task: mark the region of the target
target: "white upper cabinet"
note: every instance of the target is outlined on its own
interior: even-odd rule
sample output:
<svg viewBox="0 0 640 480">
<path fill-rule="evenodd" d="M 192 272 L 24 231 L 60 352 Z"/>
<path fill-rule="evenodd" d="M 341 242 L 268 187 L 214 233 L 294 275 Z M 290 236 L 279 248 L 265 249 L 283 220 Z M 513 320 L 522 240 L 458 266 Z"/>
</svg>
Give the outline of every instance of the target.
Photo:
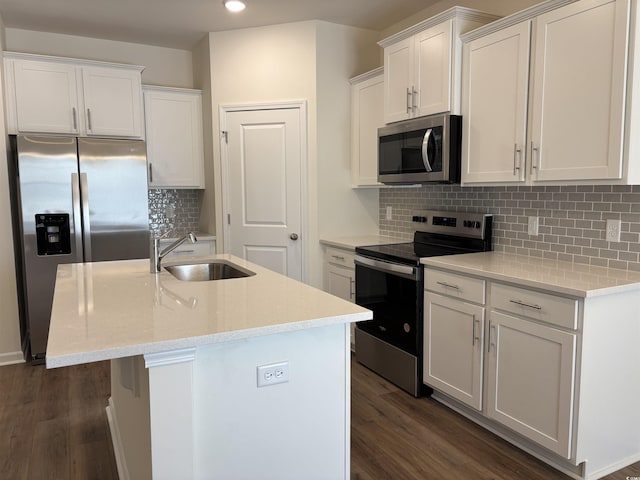
<svg viewBox="0 0 640 480">
<path fill-rule="evenodd" d="M 7 103 L 20 106 L 16 113 L 14 109 L 14 116 L 17 127 L 16 131 L 23 132 L 79 133 L 78 117 L 79 111 L 78 92 L 75 67 L 70 65 L 35 61 L 18 61 L 12 63 L 15 82 L 11 82 L 15 89 L 15 102 L 11 102 L 10 95 Z M 11 78 L 11 69 L 7 69 L 7 79 Z M 55 95 L 50 94 L 55 91 Z"/>
<path fill-rule="evenodd" d="M 462 101 L 463 119 L 463 158 L 462 182 L 520 182 L 525 180 L 524 165 L 524 150 L 526 143 L 530 34 L 530 21 L 526 21 L 496 32 L 464 45 L 463 58 L 463 97 Z"/>
<path fill-rule="evenodd" d="M 524 183 L 533 184 L 544 182 L 623 181 L 624 126 L 629 24 L 629 0 L 581 0 L 555 9 L 554 2 L 547 2 L 464 37 L 462 97 L 463 137 L 462 184 Z"/>
<path fill-rule="evenodd" d="M 103 67 L 83 67 L 82 71 L 85 113 L 86 117 L 86 130 L 88 135 L 128 137 L 143 137 L 143 123 L 141 77 L 140 72 L 117 68 Z"/>
<path fill-rule="evenodd" d="M 629 0 L 583 0 L 539 16 L 536 21 L 535 68 L 533 72 L 531 148 L 530 171 L 534 180 L 597 179 L 620 179 L 622 174 L 622 149 L 625 100 Z"/>
<path fill-rule="evenodd" d="M 460 66 L 461 56 L 461 46 L 459 35 L 494 20 L 498 17 L 462 7 L 453 7 L 440 14 L 379 42 L 384 49 L 384 119 L 386 124 L 411 118 L 445 112 L 459 113 Z"/>
<path fill-rule="evenodd" d="M 381 186 L 382 184 L 377 181 L 378 147 L 377 129 L 384 125 L 383 112 L 384 82 L 383 69 L 379 68 L 351 79 L 351 159 L 352 187 L 362 187 Z"/>
<path fill-rule="evenodd" d="M 142 104 L 141 77 L 143 67 L 45 56 L 4 52 L 7 124 L 9 133 L 49 133 L 72 134 L 82 136 L 97 136 L 135 138 L 144 138 Z"/>
<path fill-rule="evenodd" d="M 158 188 L 204 188 L 204 163 L 202 113 L 202 97 L 200 91 L 174 88 L 144 86 L 144 97 L 149 187 Z"/>
</svg>

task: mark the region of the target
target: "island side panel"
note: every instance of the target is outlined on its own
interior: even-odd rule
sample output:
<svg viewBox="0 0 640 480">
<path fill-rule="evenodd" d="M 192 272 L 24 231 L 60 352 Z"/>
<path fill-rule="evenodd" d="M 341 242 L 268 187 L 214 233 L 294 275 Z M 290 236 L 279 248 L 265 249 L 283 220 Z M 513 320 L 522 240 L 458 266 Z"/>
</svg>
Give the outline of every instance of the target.
<svg viewBox="0 0 640 480">
<path fill-rule="evenodd" d="M 242 478 L 279 479 L 349 479 L 349 453 L 350 421 L 349 417 L 350 385 L 349 324 L 342 324 L 255 338 L 198 348 L 194 364 L 194 446 L 195 478 L 219 479 Z M 289 362 L 289 382 L 263 387 L 257 387 L 257 366 Z"/>
<path fill-rule="evenodd" d="M 151 449 L 149 399 L 149 383 L 148 372 L 141 356 L 111 360 L 111 394 L 107 412 L 120 480 L 151 480 L 152 476 L 151 463 Z"/>
</svg>

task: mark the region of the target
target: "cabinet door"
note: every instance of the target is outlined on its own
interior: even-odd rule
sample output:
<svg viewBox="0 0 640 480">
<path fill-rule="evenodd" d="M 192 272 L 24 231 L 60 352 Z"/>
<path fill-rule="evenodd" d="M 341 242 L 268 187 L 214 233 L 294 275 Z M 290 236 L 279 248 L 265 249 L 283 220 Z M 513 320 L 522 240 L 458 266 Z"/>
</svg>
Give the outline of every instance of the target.
<svg viewBox="0 0 640 480">
<path fill-rule="evenodd" d="M 452 27 L 453 19 L 419 33 L 415 37 L 415 87 L 417 91 L 414 101 L 416 106 L 414 115 L 421 116 L 450 111 L 452 59 Z"/>
<path fill-rule="evenodd" d="M 353 269 L 338 266 L 328 263 L 330 264 L 326 264 L 325 275 L 325 291 L 348 301 L 354 302 L 355 290 L 355 273 Z"/>
<path fill-rule="evenodd" d="M 462 183 L 521 182 L 525 180 L 525 163 L 530 39 L 530 20 L 469 42 L 463 48 L 462 111 L 463 122 L 462 169 Z"/>
<path fill-rule="evenodd" d="M 410 37 L 384 49 L 384 67 L 385 71 L 384 94 L 384 117 L 385 123 L 389 123 L 407 119 L 413 116 L 412 104 L 413 98 L 412 92 L 418 87 L 413 83 L 414 73 L 414 38 Z"/>
<path fill-rule="evenodd" d="M 482 379 L 484 308 L 454 299 L 427 292 L 424 301 L 424 339 L 423 382 L 478 410 L 482 410 Z"/>
<path fill-rule="evenodd" d="M 488 347 L 489 353 L 488 398 L 487 415 L 541 445 L 566 458 L 570 458 L 576 348 L 576 334 L 491 311 Z"/>
<path fill-rule="evenodd" d="M 134 71 L 118 68 L 82 67 L 84 102 L 84 113 L 88 135 L 128 137 L 142 138 L 143 134 L 141 76 L 139 71 Z"/>
<path fill-rule="evenodd" d="M 14 73 L 17 131 L 22 132 L 43 132 L 77 134 L 79 129 L 78 118 L 78 99 L 75 67 L 54 62 L 46 62 L 23 60 L 13 60 Z"/>
<path fill-rule="evenodd" d="M 533 180 L 559 180 L 616 179 L 622 176 L 622 150 L 629 4 L 629 0 L 582 0 L 537 17 L 532 112 L 532 168 Z"/>
<path fill-rule="evenodd" d="M 354 186 L 378 186 L 383 185 L 377 181 L 378 165 L 378 142 L 377 129 L 384 125 L 384 78 L 382 73 L 374 77 L 352 86 L 351 92 L 352 94 L 351 151 L 352 182 Z"/>
<path fill-rule="evenodd" d="M 147 146 L 147 158 L 149 165 L 149 185 L 156 188 L 170 187 L 175 188 L 204 188 L 203 136 L 200 92 L 169 90 L 145 89 L 144 96 Z"/>
</svg>

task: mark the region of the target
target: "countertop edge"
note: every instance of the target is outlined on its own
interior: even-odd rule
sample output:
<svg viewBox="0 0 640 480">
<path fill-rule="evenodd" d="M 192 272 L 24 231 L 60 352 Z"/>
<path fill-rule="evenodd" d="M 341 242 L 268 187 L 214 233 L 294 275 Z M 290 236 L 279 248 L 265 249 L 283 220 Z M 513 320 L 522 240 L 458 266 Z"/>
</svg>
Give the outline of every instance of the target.
<svg viewBox="0 0 640 480">
<path fill-rule="evenodd" d="M 55 356 L 46 356 L 46 369 L 57 368 L 146 354 L 163 352 L 193 347 L 197 347 L 241 340 L 251 338 L 293 332 L 315 328 L 326 327 L 372 319 L 373 314 L 369 311 L 315 319 L 305 320 L 297 322 L 263 327 L 175 339 L 145 344 L 129 345 L 96 351 Z"/>
<path fill-rule="evenodd" d="M 421 259 L 421 263 L 425 265 L 457 272 L 515 284 L 547 291 L 551 293 L 572 296 L 580 298 L 592 298 L 600 296 L 635 291 L 640 291 L 640 282 L 636 282 L 630 281 L 627 283 L 616 285 L 610 285 L 591 289 L 573 288 L 554 283 L 546 283 L 542 281 L 528 279 L 475 267 L 449 263 L 446 257 L 432 257 Z"/>
</svg>

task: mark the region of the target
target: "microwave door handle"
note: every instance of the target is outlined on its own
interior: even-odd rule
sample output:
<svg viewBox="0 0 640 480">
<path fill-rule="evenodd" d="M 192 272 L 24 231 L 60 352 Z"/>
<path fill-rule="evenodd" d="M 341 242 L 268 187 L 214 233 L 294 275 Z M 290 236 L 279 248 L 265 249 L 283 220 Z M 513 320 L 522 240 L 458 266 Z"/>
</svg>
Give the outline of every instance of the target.
<svg viewBox="0 0 640 480">
<path fill-rule="evenodd" d="M 428 155 L 428 148 L 429 142 L 431 138 L 432 133 L 432 129 L 430 127 L 426 132 L 423 139 L 422 146 L 422 158 L 424 166 L 427 172 L 432 172 L 432 167 L 431 167 Z"/>
</svg>

